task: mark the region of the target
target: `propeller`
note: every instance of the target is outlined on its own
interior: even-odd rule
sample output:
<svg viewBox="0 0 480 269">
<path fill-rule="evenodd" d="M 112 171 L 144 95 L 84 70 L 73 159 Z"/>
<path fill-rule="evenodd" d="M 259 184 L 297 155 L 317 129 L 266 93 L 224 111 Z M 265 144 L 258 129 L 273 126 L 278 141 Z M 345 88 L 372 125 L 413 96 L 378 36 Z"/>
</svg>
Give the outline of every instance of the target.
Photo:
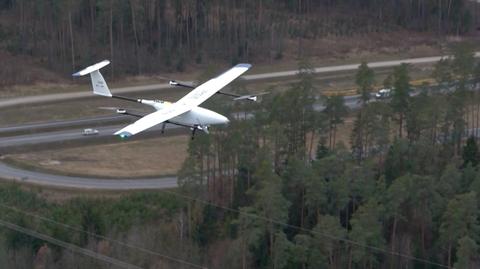
<svg viewBox="0 0 480 269">
<path fill-rule="evenodd" d="M 169 80 L 169 78 L 164 76 L 158 75 L 154 77 L 161 80 Z"/>
<path fill-rule="evenodd" d="M 117 107 L 98 107 L 98 109 L 113 111 L 117 111 L 115 112 L 119 114 L 124 114 L 126 113 L 126 109 Z"/>
<path fill-rule="evenodd" d="M 126 115 L 138 117 L 142 117 L 144 116 L 137 113 L 139 112 L 136 111 L 133 113 L 130 112 L 130 110 L 126 111 L 128 110 L 124 108 L 114 107 L 97 107 L 100 109 L 104 110 L 115 111 L 115 113 L 123 115 Z"/>
<path fill-rule="evenodd" d="M 96 107 L 99 109 L 103 110 L 107 110 L 114 111 L 118 109 L 118 107 Z"/>
<path fill-rule="evenodd" d="M 97 109 L 108 110 L 116 110 L 120 108 L 113 106 L 101 106 L 96 108 L 99 108 Z"/>
<path fill-rule="evenodd" d="M 177 87 L 184 87 L 186 88 L 193 89 L 196 87 L 191 85 L 181 83 L 174 80 L 170 80 L 169 83 L 169 85 Z"/>
<path fill-rule="evenodd" d="M 235 101 L 240 100 L 248 100 L 256 102 L 258 98 L 258 97 L 264 95 L 269 94 L 269 92 L 264 92 L 260 93 L 251 95 L 246 95 L 234 98 L 233 100 Z"/>
</svg>

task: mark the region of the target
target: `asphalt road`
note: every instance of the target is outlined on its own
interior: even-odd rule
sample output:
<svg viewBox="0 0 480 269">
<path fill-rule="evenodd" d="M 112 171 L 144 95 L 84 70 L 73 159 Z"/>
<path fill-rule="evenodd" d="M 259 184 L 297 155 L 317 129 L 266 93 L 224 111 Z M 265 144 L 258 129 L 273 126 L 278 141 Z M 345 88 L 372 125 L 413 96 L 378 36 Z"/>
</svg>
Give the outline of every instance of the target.
<svg viewBox="0 0 480 269">
<path fill-rule="evenodd" d="M 54 122 L 50 122 L 31 124 L 12 126 L 0 128 L 0 133 L 15 130 L 27 130 L 32 127 L 41 128 L 64 126 L 74 126 L 79 123 L 83 124 L 87 123 L 94 124 L 100 122 L 104 122 L 105 126 L 95 128 L 100 132 L 96 135 L 89 135 L 87 136 L 82 134 L 83 128 L 76 128 L 58 131 L 40 132 L 9 136 L 0 136 L 0 149 L 10 147 L 29 145 L 34 145 L 48 143 L 87 139 L 91 139 L 110 136 L 115 132 L 124 127 L 127 124 L 119 125 L 109 125 L 108 121 L 116 122 L 119 118 L 114 116 L 112 117 L 102 117 L 68 121 Z M 358 95 L 345 97 L 345 104 L 351 109 L 357 109 L 361 104 L 359 101 L 360 97 Z M 165 131 L 167 132 L 172 129 L 182 128 L 168 123 Z M 325 107 L 318 103 L 314 108 L 318 111 L 322 111 Z M 161 124 L 146 131 L 159 131 L 161 128 Z M 132 122 L 136 120 L 136 118 L 131 118 Z"/>
<path fill-rule="evenodd" d="M 11 98 L 0 100 L 0 108 L 19 105 L 69 100 L 81 98 L 92 97 L 91 91 L 81 91 L 83 92 L 62 93 L 43 95 Z M 399 60 L 374 62 L 368 64 L 372 68 L 380 68 L 397 66 L 402 63 L 415 64 L 426 64 L 435 62 L 447 56 L 438 56 L 434 57 L 412 58 Z M 117 94 L 151 91 L 155 90 L 171 88 L 170 84 L 152 84 L 150 85 L 137 86 L 111 89 L 112 93 Z M 274 72 L 259 74 L 244 75 L 241 78 L 247 81 L 252 81 L 268 79 L 275 79 L 285 77 L 295 76 L 298 72 L 298 70 L 289 70 L 291 71 Z M 356 70 L 360 64 L 350 64 L 348 65 L 343 65 L 320 67 L 313 69 L 316 74 Z M 476 52 L 475 57 L 480 57 L 480 52 Z"/>
<path fill-rule="evenodd" d="M 127 118 L 127 117 L 123 115 L 117 114 L 118 115 L 102 116 L 93 117 L 71 120 L 62 120 L 46 122 L 31 123 L 4 127 L 0 127 L 0 134 L 6 133 L 21 132 L 28 132 L 34 130 L 51 128 L 74 127 L 74 126 L 87 125 L 99 122 L 112 122 L 121 120 Z"/>
<path fill-rule="evenodd" d="M 82 135 L 83 129 L 73 129 L 58 131 L 42 133 L 29 134 L 12 136 L 8 137 L 4 137 L 0 138 L 0 148 L 28 145 L 39 144 L 53 142 L 67 141 L 72 140 L 93 138 L 94 136 L 97 137 L 111 136 L 115 131 L 119 130 L 121 126 L 107 126 L 96 128 L 100 132 L 96 135 Z"/>
<path fill-rule="evenodd" d="M 49 132 L 30 134 L 20 135 L 5 137 L 0 137 L 0 148 L 28 145 L 40 144 L 54 142 L 60 142 L 74 140 L 86 139 L 90 139 L 110 136 L 114 135 L 112 134 L 125 126 L 123 125 L 115 125 L 111 126 L 107 126 L 96 128 L 99 132 L 98 134 L 94 135 L 83 135 L 83 129 L 72 129 L 59 131 Z M 154 131 L 159 130 L 162 126 L 155 126 L 147 131 Z M 177 126 L 167 125 L 166 129 L 171 129 Z"/>
<path fill-rule="evenodd" d="M 144 179 L 140 178 L 136 179 L 112 179 L 96 178 L 74 177 L 48 174 L 32 171 L 24 170 L 10 166 L 0 162 L 0 174 L 3 179 L 25 183 L 34 184 L 51 187 L 80 189 L 99 190 L 130 190 L 153 189 L 158 189 L 173 188 L 177 187 L 177 177 L 172 177 L 152 178 Z"/>
</svg>

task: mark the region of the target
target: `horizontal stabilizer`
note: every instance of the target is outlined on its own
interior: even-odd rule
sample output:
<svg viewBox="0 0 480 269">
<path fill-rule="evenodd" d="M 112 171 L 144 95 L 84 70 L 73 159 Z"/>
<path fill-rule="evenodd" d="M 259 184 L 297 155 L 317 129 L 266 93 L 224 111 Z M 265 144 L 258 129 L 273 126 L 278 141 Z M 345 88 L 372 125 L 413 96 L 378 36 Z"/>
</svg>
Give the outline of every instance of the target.
<svg viewBox="0 0 480 269">
<path fill-rule="evenodd" d="M 73 74 L 71 75 L 76 77 L 80 76 L 83 76 L 89 74 L 102 68 L 111 63 L 109 62 L 111 61 L 105 60 L 103 61 L 98 63 L 90 66 L 80 71 Z"/>
</svg>

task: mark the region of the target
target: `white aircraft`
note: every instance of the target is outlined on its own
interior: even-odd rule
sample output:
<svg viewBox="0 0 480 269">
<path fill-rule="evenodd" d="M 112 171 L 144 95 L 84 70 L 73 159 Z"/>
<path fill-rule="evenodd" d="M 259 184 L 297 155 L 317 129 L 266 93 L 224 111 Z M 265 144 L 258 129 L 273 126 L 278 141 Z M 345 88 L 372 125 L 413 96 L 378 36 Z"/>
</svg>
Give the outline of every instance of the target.
<svg viewBox="0 0 480 269">
<path fill-rule="evenodd" d="M 258 96 L 254 95 L 241 96 L 234 94 L 219 91 L 228 84 L 248 70 L 252 66 L 249 64 L 238 64 L 229 70 L 197 87 L 187 85 L 174 81 L 170 81 L 170 85 L 192 88 L 193 90 L 175 103 L 171 103 L 166 101 L 156 100 L 136 99 L 112 94 L 99 70 L 110 63 L 107 59 L 73 74 L 74 77 L 90 74 L 93 89 L 93 93 L 98 95 L 130 101 L 152 106 L 156 111 L 145 116 L 127 112 L 125 109 L 116 109 L 117 113 L 139 117 L 139 120 L 114 133 L 122 138 L 127 138 L 159 124 L 162 124 L 162 134 L 167 123 L 190 128 L 192 131 L 192 140 L 196 130 L 200 130 L 208 134 L 208 126 L 218 124 L 227 124 L 229 121 L 225 116 L 198 106 L 215 94 L 221 94 L 235 97 L 235 100 L 245 100 L 256 101 Z"/>
</svg>

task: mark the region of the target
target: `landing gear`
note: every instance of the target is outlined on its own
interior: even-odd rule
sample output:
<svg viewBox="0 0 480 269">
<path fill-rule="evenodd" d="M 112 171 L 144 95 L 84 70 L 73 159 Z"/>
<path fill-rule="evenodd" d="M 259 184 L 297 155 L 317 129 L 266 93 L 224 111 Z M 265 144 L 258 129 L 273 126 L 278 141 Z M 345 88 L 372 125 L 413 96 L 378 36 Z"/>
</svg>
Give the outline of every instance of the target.
<svg viewBox="0 0 480 269">
<path fill-rule="evenodd" d="M 202 126 L 198 128 L 204 132 L 204 133 L 209 134 L 208 126 Z"/>
<path fill-rule="evenodd" d="M 202 131 L 207 134 L 209 134 L 208 126 L 207 125 L 203 126 L 197 125 L 195 125 L 189 129 L 193 130 L 192 131 L 191 138 L 193 141 L 195 134 L 196 130 L 198 130 Z"/>
<path fill-rule="evenodd" d="M 195 126 L 191 128 L 192 131 L 191 136 L 191 140 L 194 140 L 196 130 L 198 129 L 198 126 Z"/>
<path fill-rule="evenodd" d="M 163 124 L 162 122 L 161 134 L 164 134 L 166 126 L 166 122 L 164 122 Z"/>
<path fill-rule="evenodd" d="M 191 139 L 193 140 L 195 136 L 196 131 L 198 130 L 202 131 L 207 134 L 209 133 L 208 126 L 209 125 L 198 125 L 196 124 L 192 126 L 193 125 L 188 125 L 170 121 L 166 121 L 162 124 L 162 128 L 161 131 L 163 135 L 165 128 L 166 123 L 167 124 L 171 124 L 183 127 L 190 128 L 191 132 Z"/>
</svg>

